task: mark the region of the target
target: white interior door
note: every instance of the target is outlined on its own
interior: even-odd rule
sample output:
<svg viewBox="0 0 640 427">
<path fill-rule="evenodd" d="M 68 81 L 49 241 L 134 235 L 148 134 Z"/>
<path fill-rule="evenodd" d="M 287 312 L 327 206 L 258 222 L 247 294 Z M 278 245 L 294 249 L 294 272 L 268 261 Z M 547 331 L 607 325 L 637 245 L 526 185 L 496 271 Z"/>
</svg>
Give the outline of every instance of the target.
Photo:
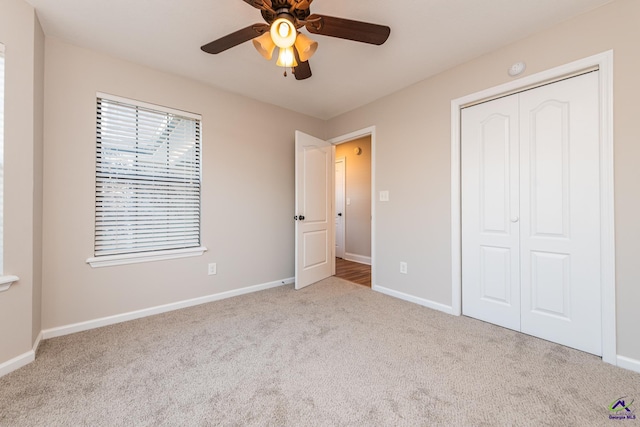
<svg viewBox="0 0 640 427">
<path fill-rule="evenodd" d="M 519 202 L 518 95 L 513 95 L 462 110 L 462 248 L 463 270 L 462 280 L 463 314 L 512 329 L 520 330 L 519 227 L 518 220 Z"/>
<path fill-rule="evenodd" d="M 300 289 L 332 275 L 334 270 L 335 259 L 334 254 L 333 206 L 334 190 L 333 186 L 334 172 L 334 147 L 329 143 L 296 130 L 295 137 L 296 154 L 295 167 L 296 192 L 295 211 L 296 220 L 295 233 L 295 288 Z"/>
<path fill-rule="evenodd" d="M 521 210 L 524 214 L 520 225 L 521 235 L 522 332 L 543 338 L 598 355 L 602 354 L 601 323 L 599 141 L 599 127 L 598 72 L 593 72 L 520 94 L 520 114 L 521 118 L 520 139 L 522 156 L 521 169 Z"/>
<path fill-rule="evenodd" d="M 335 163 L 335 257 L 344 258 L 345 254 L 345 202 L 345 158 L 338 158 Z"/>
<path fill-rule="evenodd" d="M 601 327 L 599 151 L 599 121 L 598 72 L 593 72 L 465 109 L 462 114 L 462 246 L 463 314 L 481 319 L 598 355 L 602 354 Z"/>
</svg>

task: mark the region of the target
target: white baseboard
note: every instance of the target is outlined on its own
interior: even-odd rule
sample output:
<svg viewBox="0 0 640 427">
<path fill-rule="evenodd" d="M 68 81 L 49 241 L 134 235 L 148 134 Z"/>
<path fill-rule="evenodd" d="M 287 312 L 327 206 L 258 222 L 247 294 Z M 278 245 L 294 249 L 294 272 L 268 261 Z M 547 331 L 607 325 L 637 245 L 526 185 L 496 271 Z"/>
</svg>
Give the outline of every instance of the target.
<svg viewBox="0 0 640 427">
<path fill-rule="evenodd" d="M 407 301 L 432 309 L 443 312 L 449 314 L 453 314 L 453 308 L 449 306 L 429 300 L 417 297 L 404 293 L 380 286 L 375 285 L 371 287 L 375 291 L 397 298 Z"/>
<path fill-rule="evenodd" d="M 640 360 L 637 360 L 623 356 L 618 355 L 617 358 L 617 366 L 626 369 L 636 372 L 640 373 Z"/>
<path fill-rule="evenodd" d="M 294 283 L 294 278 L 289 278 L 267 283 L 261 284 L 206 296 L 139 310 L 77 323 L 45 330 L 42 331 L 42 338 L 48 339 L 119 323 L 189 307 L 229 298 Z"/>
<path fill-rule="evenodd" d="M 345 253 L 343 259 L 350 261 L 368 265 L 371 265 L 371 258 L 372 257 L 355 254 L 349 253 Z"/>
<path fill-rule="evenodd" d="M 35 355 L 43 335 L 41 331 L 35 341 L 31 350 L 25 353 L 7 361 L 1 364 L 0 365 L 0 378 L 14 371 L 27 365 L 35 360 Z"/>
<path fill-rule="evenodd" d="M 37 353 L 38 348 L 43 338 L 43 332 L 41 331 L 38 335 L 33 345 L 32 351 L 35 353 L 33 354 Z"/>
<path fill-rule="evenodd" d="M 35 352 L 32 350 L 29 351 L 5 362 L 0 365 L 0 377 L 1 377 L 27 365 L 35 360 Z"/>
</svg>

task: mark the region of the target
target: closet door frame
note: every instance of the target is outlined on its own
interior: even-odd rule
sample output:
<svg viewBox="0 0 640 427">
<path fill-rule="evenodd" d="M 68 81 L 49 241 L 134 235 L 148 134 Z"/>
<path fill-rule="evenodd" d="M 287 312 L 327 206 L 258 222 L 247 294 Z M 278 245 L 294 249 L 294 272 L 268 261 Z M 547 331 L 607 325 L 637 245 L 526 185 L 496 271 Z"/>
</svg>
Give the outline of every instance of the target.
<svg viewBox="0 0 640 427">
<path fill-rule="evenodd" d="M 461 108 L 555 81 L 595 69 L 599 69 L 600 131 L 600 181 L 601 199 L 600 203 L 601 219 L 601 291 L 602 317 L 602 358 L 604 362 L 617 365 L 616 342 L 615 275 L 614 191 L 613 138 L 613 50 L 605 52 L 576 61 L 564 65 L 456 99 L 451 101 L 451 218 L 452 298 L 451 313 L 459 316 L 462 312 L 462 288 L 461 273 L 462 269 L 461 244 Z"/>
</svg>

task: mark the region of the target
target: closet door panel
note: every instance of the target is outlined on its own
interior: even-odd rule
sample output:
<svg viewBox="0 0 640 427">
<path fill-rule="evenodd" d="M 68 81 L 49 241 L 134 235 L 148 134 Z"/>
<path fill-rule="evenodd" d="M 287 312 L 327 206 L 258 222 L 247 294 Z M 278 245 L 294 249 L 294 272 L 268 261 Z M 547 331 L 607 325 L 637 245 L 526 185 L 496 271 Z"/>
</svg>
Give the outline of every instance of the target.
<svg viewBox="0 0 640 427">
<path fill-rule="evenodd" d="M 516 330 L 520 330 L 519 236 L 517 220 L 518 212 L 518 96 L 512 96 L 467 108 L 462 113 L 462 258 L 463 314 Z"/>
<path fill-rule="evenodd" d="M 520 230 L 522 312 L 521 317 L 521 328 L 523 332 L 595 354 L 601 355 L 600 292 L 599 128 L 598 73 L 594 72 L 524 92 L 520 94 L 520 151 L 521 155 L 520 182 L 521 217 Z"/>
</svg>

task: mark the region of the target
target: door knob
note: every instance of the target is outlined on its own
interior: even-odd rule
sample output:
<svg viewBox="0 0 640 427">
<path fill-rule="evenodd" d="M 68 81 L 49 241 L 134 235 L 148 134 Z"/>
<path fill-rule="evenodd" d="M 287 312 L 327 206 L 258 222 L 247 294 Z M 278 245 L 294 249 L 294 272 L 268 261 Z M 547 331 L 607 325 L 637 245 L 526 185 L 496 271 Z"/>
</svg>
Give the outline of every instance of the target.
<svg viewBox="0 0 640 427">
<path fill-rule="evenodd" d="M 339 213 L 336 215 L 341 216 L 342 216 L 342 213 Z"/>
<path fill-rule="evenodd" d="M 303 221 L 305 218 L 303 215 L 300 215 L 299 218 L 299 220 Z"/>
<path fill-rule="evenodd" d="M 511 222 L 515 223 L 519 221 L 519 217 L 517 216 L 515 216 L 511 218 Z"/>
</svg>

